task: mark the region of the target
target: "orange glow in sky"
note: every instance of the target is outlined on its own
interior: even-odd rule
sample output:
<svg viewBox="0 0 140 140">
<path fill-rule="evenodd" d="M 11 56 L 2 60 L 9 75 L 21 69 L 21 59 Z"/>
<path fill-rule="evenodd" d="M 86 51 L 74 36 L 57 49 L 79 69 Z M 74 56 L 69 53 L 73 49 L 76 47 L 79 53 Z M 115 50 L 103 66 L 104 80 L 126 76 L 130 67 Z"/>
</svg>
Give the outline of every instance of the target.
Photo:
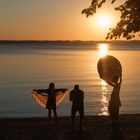
<svg viewBox="0 0 140 140">
<path fill-rule="evenodd" d="M 16 0 L 11 1 L 7 0 L 2 0 L 4 1 L 0 1 L 0 40 L 57 40 L 105 40 L 106 35 L 109 27 L 117 23 L 120 17 L 119 12 L 114 11 L 114 7 L 118 6 L 123 0 L 118 0 L 115 5 L 111 5 L 110 3 L 106 3 L 103 7 L 98 10 L 96 14 L 92 17 L 86 18 L 86 16 L 81 14 L 82 10 L 90 5 L 91 0 L 74 0 L 68 1 L 62 0 L 56 1 L 58 0 L 45 0 L 41 1 L 37 0 L 26 0 L 22 1 Z M 116 16 L 112 16 L 106 13 L 110 13 Z"/>
<path fill-rule="evenodd" d="M 100 16 L 96 17 L 96 23 L 97 25 L 96 26 L 103 28 L 101 29 L 108 27 L 106 28 L 110 28 L 112 25 L 112 20 L 113 20 L 110 15 L 105 14 L 101 14 L 103 15 L 98 15 Z"/>
</svg>

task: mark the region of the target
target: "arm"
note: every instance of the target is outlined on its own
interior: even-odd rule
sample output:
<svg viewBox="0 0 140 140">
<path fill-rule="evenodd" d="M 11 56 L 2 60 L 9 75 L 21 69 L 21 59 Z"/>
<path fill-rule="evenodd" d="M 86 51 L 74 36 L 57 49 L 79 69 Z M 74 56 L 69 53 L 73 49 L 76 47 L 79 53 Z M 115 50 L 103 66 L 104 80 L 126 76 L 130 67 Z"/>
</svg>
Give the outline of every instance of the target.
<svg viewBox="0 0 140 140">
<path fill-rule="evenodd" d="M 121 72 L 119 79 L 120 77 L 120 80 L 118 84 L 121 84 L 122 82 L 122 74 Z"/>
<path fill-rule="evenodd" d="M 55 90 L 57 94 L 57 95 L 61 93 L 61 92 L 65 93 L 64 92 L 69 90 L 67 89 L 55 89 Z"/>
<path fill-rule="evenodd" d="M 114 84 L 111 83 L 106 81 L 109 85 L 114 87 Z"/>
<path fill-rule="evenodd" d="M 122 82 L 122 75 L 120 78 L 119 84 L 123 83 Z"/>
<path fill-rule="evenodd" d="M 84 101 L 84 93 L 83 91 L 82 98 Z"/>
<path fill-rule="evenodd" d="M 73 99 L 72 92 L 70 92 L 70 96 L 69 100 L 72 101 Z"/>
<path fill-rule="evenodd" d="M 36 89 L 38 90 L 34 89 L 33 90 L 35 91 L 39 94 L 43 95 L 47 94 L 47 89 Z"/>
</svg>

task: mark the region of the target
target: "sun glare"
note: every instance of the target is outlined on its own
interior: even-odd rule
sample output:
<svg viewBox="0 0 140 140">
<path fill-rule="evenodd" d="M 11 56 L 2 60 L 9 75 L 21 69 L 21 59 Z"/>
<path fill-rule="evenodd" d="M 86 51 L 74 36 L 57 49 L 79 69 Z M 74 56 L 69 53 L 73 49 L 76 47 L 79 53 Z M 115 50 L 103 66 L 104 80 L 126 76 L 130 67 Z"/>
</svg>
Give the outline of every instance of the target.
<svg viewBox="0 0 140 140">
<path fill-rule="evenodd" d="M 101 80 L 101 84 L 102 86 L 106 86 L 108 84 L 103 80 Z"/>
<path fill-rule="evenodd" d="M 98 27 L 105 28 L 110 28 L 112 24 L 112 17 L 110 15 L 106 14 L 102 15 L 98 15 L 96 18 L 96 23 Z"/>
<path fill-rule="evenodd" d="M 100 45 L 99 43 L 99 47 L 98 45 L 100 56 L 102 57 L 108 54 L 108 44 L 102 43 Z"/>
</svg>

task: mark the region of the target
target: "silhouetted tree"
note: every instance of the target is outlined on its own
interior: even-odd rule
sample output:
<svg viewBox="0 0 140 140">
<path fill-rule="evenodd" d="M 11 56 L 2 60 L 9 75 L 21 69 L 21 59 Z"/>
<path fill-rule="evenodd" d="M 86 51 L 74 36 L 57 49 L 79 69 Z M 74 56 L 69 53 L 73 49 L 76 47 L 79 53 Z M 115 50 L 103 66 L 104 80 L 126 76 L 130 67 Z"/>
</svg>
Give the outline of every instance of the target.
<svg viewBox="0 0 140 140">
<path fill-rule="evenodd" d="M 137 32 L 140 37 L 139 30 L 140 32 L 140 0 L 126 0 L 123 4 L 118 7 L 115 8 L 115 10 L 117 10 L 121 12 L 121 15 L 120 20 L 117 24 L 115 28 L 111 28 L 108 30 L 110 30 L 106 37 L 106 39 L 113 39 L 113 38 L 117 39 L 121 37 L 128 39 L 126 40 L 131 39 L 135 37 L 135 36 Z M 87 17 L 94 15 L 96 13 L 97 9 L 102 7 L 102 5 L 108 1 L 110 1 L 111 4 L 116 3 L 114 2 L 118 0 L 92 0 L 91 5 L 87 8 L 82 11 L 82 14 L 86 14 Z"/>
</svg>

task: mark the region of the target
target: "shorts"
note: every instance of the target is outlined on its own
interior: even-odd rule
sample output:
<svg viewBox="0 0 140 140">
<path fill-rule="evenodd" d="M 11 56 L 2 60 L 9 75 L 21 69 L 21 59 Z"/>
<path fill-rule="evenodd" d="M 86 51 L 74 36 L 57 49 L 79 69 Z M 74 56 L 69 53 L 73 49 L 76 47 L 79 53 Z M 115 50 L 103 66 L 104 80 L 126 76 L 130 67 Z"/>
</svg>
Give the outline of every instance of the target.
<svg viewBox="0 0 140 140">
<path fill-rule="evenodd" d="M 71 113 L 71 117 L 74 118 L 77 112 L 79 112 L 80 118 L 83 119 L 84 117 L 84 106 L 77 107 L 73 106 L 72 105 Z"/>
<path fill-rule="evenodd" d="M 46 109 L 51 110 L 56 110 L 56 103 L 54 102 L 47 102 L 46 105 Z"/>
</svg>

